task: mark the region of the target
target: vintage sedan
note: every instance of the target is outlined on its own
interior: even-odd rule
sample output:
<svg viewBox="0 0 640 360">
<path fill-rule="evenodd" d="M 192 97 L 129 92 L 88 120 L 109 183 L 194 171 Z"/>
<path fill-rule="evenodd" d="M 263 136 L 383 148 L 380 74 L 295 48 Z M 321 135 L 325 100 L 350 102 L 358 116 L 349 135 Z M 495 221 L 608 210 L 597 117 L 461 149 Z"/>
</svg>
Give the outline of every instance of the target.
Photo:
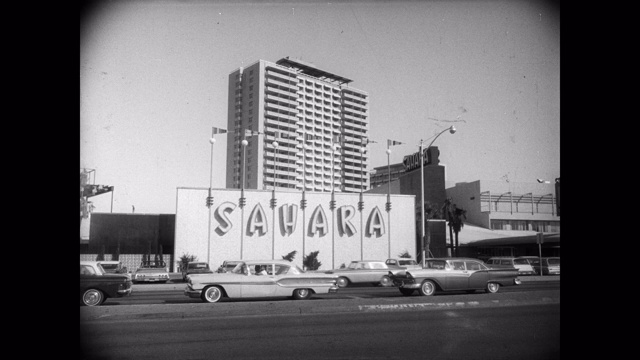
<svg viewBox="0 0 640 360">
<path fill-rule="evenodd" d="M 140 266 L 132 276 L 133 283 L 146 282 L 159 282 L 164 283 L 168 282 L 170 278 L 168 270 L 164 261 L 143 261 Z"/>
<path fill-rule="evenodd" d="M 206 262 L 189 262 L 186 267 L 182 270 L 182 275 L 183 281 L 187 281 L 187 276 L 193 274 L 211 274 L 214 272 L 209 268 L 209 264 Z"/>
<path fill-rule="evenodd" d="M 394 286 L 398 287 L 401 293 L 406 296 L 412 295 L 417 289 L 420 295 L 427 296 L 433 295 L 437 291 L 466 291 L 471 294 L 477 290 L 484 290 L 489 293 L 496 293 L 501 286 L 519 285 L 521 281 L 518 277 L 518 271 L 514 268 L 491 269 L 477 259 L 465 258 L 434 258 L 426 260 L 424 269 L 417 269 L 394 271 L 388 272 Z"/>
<path fill-rule="evenodd" d="M 526 258 L 510 257 L 492 257 L 486 261 L 486 265 L 491 268 L 499 269 L 500 268 L 516 268 L 519 275 L 536 275 L 536 272 L 533 267 L 530 263 Z"/>
<path fill-rule="evenodd" d="M 336 269 L 324 271 L 324 273 L 338 276 L 337 285 L 342 288 L 349 286 L 351 284 L 369 284 L 373 286 L 392 286 L 391 280 L 388 275 L 390 270 L 399 270 L 404 269 L 396 265 L 387 265 L 383 260 L 363 260 L 361 261 L 352 261 L 347 268 Z"/>
<path fill-rule="evenodd" d="M 130 278 L 123 274 L 108 274 L 97 261 L 80 261 L 80 304 L 86 306 L 100 306 L 106 299 L 111 298 L 122 297 L 131 295 L 132 291 L 132 282 Z"/>
<path fill-rule="evenodd" d="M 198 298 L 205 302 L 215 303 L 224 298 L 234 299 L 243 298 L 282 297 L 291 297 L 297 300 L 309 299 L 313 294 L 337 293 L 336 277 L 326 274 L 305 272 L 293 263 L 285 260 L 247 260 L 240 262 L 230 273 L 199 274 L 189 275 L 184 293 L 187 297 Z"/>
<path fill-rule="evenodd" d="M 97 261 L 102 267 L 106 273 L 115 274 L 122 274 L 127 276 L 131 279 L 131 274 L 128 273 L 127 269 L 121 262 L 116 260 L 112 261 L 108 261 L 100 260 L 102 261 Z"/>
<path fill-rule="evenodd" d="M 542 270 L 542 276 L 543 275 L 560 275 L 560 257 L 542 257 L 542 269 L 541 271 L 539 262 L 535 263 L 532 265 L 537 273 L 540 274 Z"/>
</svg>

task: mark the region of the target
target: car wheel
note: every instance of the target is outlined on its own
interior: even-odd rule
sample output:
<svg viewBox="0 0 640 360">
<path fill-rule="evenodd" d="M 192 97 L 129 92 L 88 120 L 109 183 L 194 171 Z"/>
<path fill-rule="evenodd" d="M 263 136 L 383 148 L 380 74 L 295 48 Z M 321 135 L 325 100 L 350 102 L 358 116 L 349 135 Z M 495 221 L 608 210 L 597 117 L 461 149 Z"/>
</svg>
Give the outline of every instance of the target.
<svg viewBox="0 0 640 360">
<path fill-rule="evenodd" d="M 86 306 L 97 306 L 101 305 L 104 301 L 105 299 L 104 295 L 100 290 L 94 289 L 89 289 L 84 292 L 82 299 L 82 303 Z"/>
<path fill-rule="evenodd" d="M 379 284 L 385 287 L 391 286 L 393 284 L 391 279 L 388 275 L 384 275 L 381 279 Z"/>
<path fill-rule="evenodd" d="M 210 286 L 204 290 L 201 296 L 202 300 L 209 303 L 215 303 L 219 301 L 222 297 L 222 291 L 219 287 L 215 286 Z"/>
<path fill-rule="evenodd" d="M 308 289 L 295 289 L 293 293 L 293 298 L 297 300 L 305 300 L 310 298 L 311 296 L 311 291 Z"/>
<path fill-rule="evenodd" d="M 405 296 L 409 296 L 413 294 L 414 293 L 414 289 L 411 289 L 399 288 L 400 292 Z"/>
<path fill-rule="evenodd" d="M 496 283 L 488 283 L 485 291 L 488 293 L 497 293 L 500 287 L 500 284 Z"/>
<path fill-rule="evenodd" d="M 430 280 L 425 280 L 421 285 L 419 289 L 419 291 L 422 296 L 430 296 L 434 294 L 436 290 L 436 286 L 434 282 Z"/>
<path fill-rule="evenodd" d="M 343 288 L 347 287 L 349 283 L 349 281 L 347 278 L 343 277 L 339 277 L 336 283 L 338 287 Z"/>
</svg>

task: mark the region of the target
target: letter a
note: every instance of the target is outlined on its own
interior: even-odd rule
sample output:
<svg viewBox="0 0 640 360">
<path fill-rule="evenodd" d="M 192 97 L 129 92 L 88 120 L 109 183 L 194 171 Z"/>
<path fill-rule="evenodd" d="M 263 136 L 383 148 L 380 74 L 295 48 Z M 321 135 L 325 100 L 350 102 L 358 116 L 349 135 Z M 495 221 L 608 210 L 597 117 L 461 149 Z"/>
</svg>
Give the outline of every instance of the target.
<svg viewBox="0 0 640 360">
<path fill-rule="evenodd" d="M 367 235 L 372 236 L 377 233 L 377 238 L 385 234 L 385 226 L 382 214 L 377 206 L 371 211 L 368 221 L 367 228 Z"/>
<path fill-rule="evenodd" d="M 266 216 L 262 207 L 259 202 L 254 208 L 250 216 L 248 230 L 250 235 L 253 235 L 254 232 L 259 229 L 259 236 L 265 235 L 268 231 L 268 224 L 266 221 Z"/>
<path fill-rule="evenodd" d="M 309 224 L 309 230 L 310 236 L 317 232 L 320 232 L 320 236 L 323 236 L 327 234 L 328 230 L 327 228 L 328 224 L 327 218 L 325 213 L 321 206 L 322 205 L 318 205 L 314 211 L 311 217 Z"/>
</svg>

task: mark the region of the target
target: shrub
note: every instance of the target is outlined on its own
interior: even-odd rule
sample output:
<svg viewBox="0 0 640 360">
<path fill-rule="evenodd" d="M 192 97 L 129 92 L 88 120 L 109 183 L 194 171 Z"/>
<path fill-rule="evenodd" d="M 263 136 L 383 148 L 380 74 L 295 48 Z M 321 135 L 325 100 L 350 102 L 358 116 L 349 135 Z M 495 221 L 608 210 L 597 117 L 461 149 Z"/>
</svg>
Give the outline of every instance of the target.
<svg viewBox="0 0 640 360">
<path fill-rule="evenodd" d="M 194 255 L 190 255 L 187 253 L 185 254 L 183 254 L 180 258 L 180 263 L 179 267 L 180 267 L 179 271 L 181 271 L 186 268 L 188 263 L 191 262 L 193 262 L 197 260 L 197 257 Z"/>
<path fill-rule="evenodd" d="M 306 270 L 317 270 L 321 265 L 321 261 L 320 263 L 317 259 L 317 255 L 319 254 L 319 251 L 315 251 L 304 257 L 303 264 Z"/>
<path fill-rule="evenodd" d="M 282 259 L 287 261 L 292 262 L 297 252 L 297 251 L 294 250 L 286 255 L 287 256 L 282 256 Z"/>
</svg>

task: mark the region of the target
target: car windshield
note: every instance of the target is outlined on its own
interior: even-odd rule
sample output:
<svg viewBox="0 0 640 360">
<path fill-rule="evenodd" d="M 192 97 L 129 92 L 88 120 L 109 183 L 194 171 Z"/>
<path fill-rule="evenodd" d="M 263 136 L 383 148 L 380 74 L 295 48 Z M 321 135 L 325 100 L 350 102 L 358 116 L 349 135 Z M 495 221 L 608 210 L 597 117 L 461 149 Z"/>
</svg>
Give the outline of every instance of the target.
<svg viewBox="0 0 640 360">
<path fill-rule="evenodd" d="M 358 262 L 351 262 L 348 267 L 348 269 L 356 269 L 358 265 Z"/>
<path fill-rule="evenodd" d="M 513 262 L 516 265 L 527 265 L 530 263 L 526 260 L 528 259 L 514 259 Z"/>
<path fill-rule="evenodd" d="M 417 262 L 414 260 L 399 260 L 399 264 L 402 265 L 417 265 Z"/>
<path fill-rule="evenodd" d="M 431 269 L 445 269 L 446 265 L 446 261 L 442 260 L 428 260 L 425 265 L 426 268 Z"/>
<path fill-rule="evenodd" d="M 191 264 L 191 262 L 188 266 L 189 269 L 209 269 L 209 267 L 207 263 L 199 263 Z"/>
<path fill-rule="evenodd" d="M 102 266 L 103 269 L 108 272 L 114 272 L 118 270 L 118 265 L 120 264 L 107 264 L 101 263 L 100 266 Z"/>
</svg>

